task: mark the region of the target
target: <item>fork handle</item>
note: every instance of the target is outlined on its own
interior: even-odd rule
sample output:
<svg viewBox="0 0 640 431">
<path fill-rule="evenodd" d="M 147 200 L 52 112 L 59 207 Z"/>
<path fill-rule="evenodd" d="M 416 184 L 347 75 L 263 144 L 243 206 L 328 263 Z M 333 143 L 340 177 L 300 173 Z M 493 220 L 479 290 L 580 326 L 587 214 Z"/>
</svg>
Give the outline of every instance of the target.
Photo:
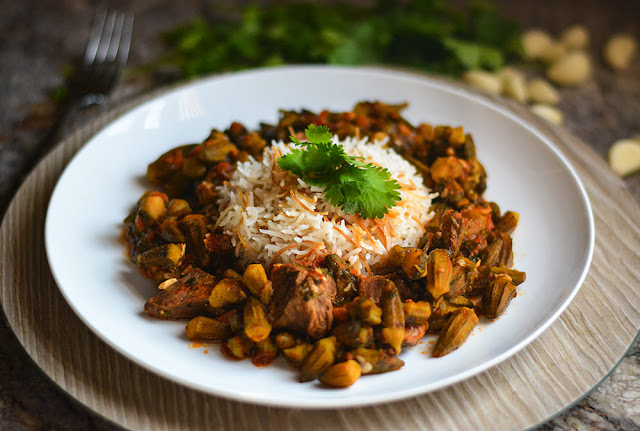
<svg viewBox="0 0 640 431">
<path fill-rule="evenodd" d="M 25 178 L 38 163 L 49 151 L 59 139 L 62 127 L 69 117 L 75 104 L 73 100 L 68 100 L 59 106 L 56 114 L 56 118 L 45 134 L 39 142 L 36 148 L 30 156 L 22 170 L 21 179 Z"/>
<path fill-rule="evenodd" d="M 47 132 L 40 141 L 37 147 L 29 159 L 28 163 L 24 168 L 25 174 L 28 174 L 31 169 L 43 158 L 58 140 L 60 138 L 60 134 L 63 124 L 65 123 L 73 109 L 74 104 L 73 101 L 66 101 L 61 105 L 60 105 L 54 121 L 47 131 Z"/>
<path fill-rule="evenodd" d="M 24 180 L 31 172 L 38 163 L 49 151 L 60 136 L 61 127 L 66 121 L 72 111 L 75 104 L 73 100 L 68 100 L 59 106 L 57 110 L 56 117 L 54 121 L 36 147 L 28 157 L 9 187 L 6 197 L 6 204 L 0 208 L 0 219 L 1 219 L 8 204 L 11 200 Z"/>
</svg>

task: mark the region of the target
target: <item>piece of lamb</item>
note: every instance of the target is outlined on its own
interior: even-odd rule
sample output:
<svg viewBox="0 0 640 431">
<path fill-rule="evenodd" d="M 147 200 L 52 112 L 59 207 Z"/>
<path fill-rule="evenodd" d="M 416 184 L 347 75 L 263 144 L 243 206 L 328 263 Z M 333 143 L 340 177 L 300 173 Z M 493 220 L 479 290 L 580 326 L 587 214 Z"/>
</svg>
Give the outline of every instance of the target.
<svg viewBox="0 0 640 431">
<path fill-rule="evenodd" d="M 216 278 L 212 275 L 203 271 L 198 268 L 193 268 L 168 287 L 149 299 L 145 305 L 144 310 L 148 316 L 161 319 L 189 319 L 199 316 L 213 316 L 218 315 L 220 310 L 213 309 L 209 304 L 208 300 L 212 290 L 216 283 Z"/>
<path fill-rule="evenodd" d="M 330 330 L 333 322 L 333 307 L 332 302 L 336 294 L 335 280 L 320 269 L 302 266 L 297 264 L 274 264 L 271 274 L 271 280 L 274 293 L 269 311 L 274 329 L 284 329 L 303 334 L 307 334 L 314 338 L 321 338 Z"/>
<path fill-rule="evenodd" d="M 391 282 L 386 276 L 372 275 L 374 276 L 359 275 L 357 281 L 359 296 L 369 298 L 377 305 L 379 304 L 383 291 L 385 291 L 385 286 Z"/>
</svg>

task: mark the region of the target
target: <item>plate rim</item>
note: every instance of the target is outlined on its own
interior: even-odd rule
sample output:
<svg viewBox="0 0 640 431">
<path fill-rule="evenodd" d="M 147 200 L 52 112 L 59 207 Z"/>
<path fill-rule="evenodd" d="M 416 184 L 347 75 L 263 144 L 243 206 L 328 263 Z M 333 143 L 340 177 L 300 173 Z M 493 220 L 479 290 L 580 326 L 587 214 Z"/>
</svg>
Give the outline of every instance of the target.
<svg viewBox="0 0 640 431">
<path fill-rule="evenodd" d="M 456 87 L 445 78 L 421 74 L 415 71 L 371 66 L 293 65 L 266 67 L 211 75 L 170 86 L 154 94 L 148 99 L 112 119 L 89 137 L 64 167 L 57 181 L 46 209 L 45 222 L 45 248 L 48 264 L 59 291 L 76 316 L 102 341 L 129 360 L 161 377 L 191 389 L 232 400 L 274 407 L 317 409 L 334 408 L 343 409 L 376 405 L 381 403 L 398 401 L 439 390 L 478 375 L 511 357 L 528 345 L 545 331 L 567 308 L 583 285 L 592 263 L 595 245 L 596 230 L 592 205 L 583 183 L 575 169 L 561 150 L 556 146 L 551 138 L 524 118 L 500 105 L 490 98 L 469 88 Z M 584 264 L 575 286 L 567 297 L 543 323 L 522 340 L 491 359 L 432 385 L 427 388 L 419 387 L 404 390 L 399 394 L 395 393 L 392 399 L 384 395 L 372 395 L 360 400 L 323 398 L 317 399 L 311 404 L 304 400 L 284 403 L 280 400 L 268 399 L 264 397 L 202 385 L 173 375 L 168 375 L 151 363 L 140 359 L 121 347 L 96 328 L 86 316 L 78 310 L 66 290 L 62 288 L 55 270 L 51 263 L 49 233 L 49 212 L 60 182 L 74 162 L 105 129 L 136 111 L 140 110 L 162 98 L 184 90 L 220 80 L 228 77 L 260 75 L 285 71 L 304 71 L 333 70 L 350 73 L 377 76 L 387 79 L 399 79 L 417 84 L 425 85 L 465 98 L 496 112 L 521 126 L 531 133 L 555 155 L 570 174 L 574 184 L 578 189 L 581 203 L 585 206 L 588 225 L 588 248 Z"/>
</svg>

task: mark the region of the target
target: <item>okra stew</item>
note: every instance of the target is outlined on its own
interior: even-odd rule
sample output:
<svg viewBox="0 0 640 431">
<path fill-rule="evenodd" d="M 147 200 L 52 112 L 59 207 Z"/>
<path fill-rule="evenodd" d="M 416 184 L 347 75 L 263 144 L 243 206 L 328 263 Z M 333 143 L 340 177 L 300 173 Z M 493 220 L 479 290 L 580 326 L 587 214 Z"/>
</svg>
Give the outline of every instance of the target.
<svg viewBox="0 0 640 431">
<path fill-rule="evenodd" d="M 439 358 L 461 347 L 482 316 L 492 320 L 503 314 L 516 293 L 516 286 L 525 281 L 525 273 L 513 268 L 512 237 L 520 216 L 484 199 L 486 172 L 476 156 L 473 138 L 460 127 L 412 125 L 400 115 L 405 106 L 375 102 L 360 102 L 349 112 L 280 111 L 278 124 L 262 124 L 254 131 L 235 121 L 225 130 L 214 130 L 202 143 L 180 146 L 167 152 L 149 165 L 146 177 L 156 190 L 145 192 L 125 221 L 125 234 L 133 264 L 159 287 L 157 292 L 143 307 L 149 317 L 160 319 L 185 319 L 188 339 L 201 342 L 219 342 L 226 358 L 249 359 L 257 366 L 267 366 L 280 354 L 298 370 L 301 383 L 317 379 L 331 387 L 348 387 L 363 375 L 399 370 L 405 363 L 399 356 L 404 348 L 415 346 L 428 333 L 438 334 L 430 355 Z M 337 140 L 354 137 L 383 142 L 416 169 L 432 196 L 429 220 L 420 226 L 419 240 L 411 247 L 396 245 L 388 249 L 383 259 L 356 269 L 347 259 L 320 247 L 288 262 L 277 257 L 271 262 L 248 262 L 241 260 L 247 241 L 240 236 L 235 239 L 221 228 L 220 190 L 231 182 L 239 163 L 261 160 L 273 142 L 288 141 L 290 136 L 303 139 L 310 126 L 326 126 Z M 274 165 L 274 173 L 293 176 Z"/>
</svg>

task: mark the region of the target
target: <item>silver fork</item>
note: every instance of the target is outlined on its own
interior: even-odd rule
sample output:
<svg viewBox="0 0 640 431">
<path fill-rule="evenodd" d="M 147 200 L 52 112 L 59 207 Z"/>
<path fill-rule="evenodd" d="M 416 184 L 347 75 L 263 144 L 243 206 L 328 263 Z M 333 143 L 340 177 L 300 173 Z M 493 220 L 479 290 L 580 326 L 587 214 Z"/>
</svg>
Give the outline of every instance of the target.
<svg viewBox="0 0 640 431">
<path fill-rule="evenodd" d="M 131 43 L 133 20 L 133 14 L 114 11 L 109 12 L 104 11 L 96 14 L 83 58 L 74 76 L 67 81 L 68 95 L 66 101 L 59 106 L 56 118 L 46 134 L 40 141 L 37 146 L 25 160 L 18 173 L 9 186 L 9 198 L 14 194 L 26 176 L 49 150 L 58 139 L 61 128 L 71 113 L 76 109 L 106 102 L 109 94 L 115 85 L 127 61 Z M 4 213 L 5 207 L 0 206 L 0 220 Z"/>
<path fill-rule="evenodd" d="M 105 103 L 110 90 L 114 87 L 121 72 L 127 61 L 132 34 L 133 14 L 115 11 L 109 12 L 105 11 L 97 14 L 90 35 L 82 63 L 74 79 L 69 84 L 70 96 L 80 102 L 82 106 Z"/>
<path fill-rule="evenodd" d="M 61 127 L 74 109 L 87 107 L 91 105 L 104 104 L 107 100 L 109 94 L 115 85 L 127 61 L 130 49 L 133 25 L 133 14 L 115 11 L 103 11 L 96 14 L 83 58 L 76 72 L 67 82 L 68 96 L 66 100 L 60 107 L 54 122 L 25 167 L 25 174 L 32 168 L 57 140 Z"/>
</svg>

